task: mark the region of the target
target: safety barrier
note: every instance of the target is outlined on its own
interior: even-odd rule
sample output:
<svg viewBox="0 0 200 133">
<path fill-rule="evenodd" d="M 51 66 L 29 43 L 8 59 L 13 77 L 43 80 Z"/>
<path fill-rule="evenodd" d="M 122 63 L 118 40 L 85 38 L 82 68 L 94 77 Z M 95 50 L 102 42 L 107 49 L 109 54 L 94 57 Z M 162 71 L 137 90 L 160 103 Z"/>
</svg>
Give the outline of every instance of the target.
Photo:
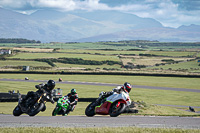
<svg viewBox="0 0 200 133">
<path fill-rule="evenodd" d="M 0 102 L 17 102 L 18 100 L 19 93 L 0 93 Z M 95 98 L 79 98 L 78 101 L 81 102 L 91 102 L 97 99 Z M 56 102 L 59 98 L 58 97 L 54 97 L 54 99 Z M 22 95 L 23 98 L 25 95 Z"/>
</svg>

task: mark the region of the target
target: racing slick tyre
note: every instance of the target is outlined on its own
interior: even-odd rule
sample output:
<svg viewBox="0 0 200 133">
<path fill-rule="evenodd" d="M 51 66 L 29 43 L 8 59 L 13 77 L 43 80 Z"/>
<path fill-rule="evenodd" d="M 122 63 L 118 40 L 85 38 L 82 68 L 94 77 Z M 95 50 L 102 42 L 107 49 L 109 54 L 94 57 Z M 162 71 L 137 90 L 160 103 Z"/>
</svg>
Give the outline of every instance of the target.
<svg viewBox="0 0 200 133">
<path fill-rule="evenodd" d="M 57 108 L 55 108 L 52 113 L 52 116 L 56 116 L 56 112 Z"/>
<path fill-rule="evenodd" d="M 20 107 L 19 106 L 18 104 L 13 111 L 13 115 L 15 116 L 19 116 L 23 113 Z"/>
<path fill-rule="evenodd" d="M 55 116 L 60 114 L 58 113 L 62 110 L 59 110 L 59 107 L 55 107 L 53 111 L 52 112 L 52 116 Z"/>
<path fill-rule="evenodd" d="M 30 111 L 28 113 L 29 116 L 34 116 L 40 112 L 44 107 L 46 105 L 43 103 L 36 103 L 35 105 L 31 107 Z"/>
<path fill-rule="evenodd" d="M 91 117 L 95 115 L 95 105 L 94 107 L 90 106 L 94 103 L 93 102 L 89 104 L 85 110 L 85 115 L 89 117 Z"/>
<path fill-rule="evenodd" d="M 109 111 L 110 116 L 112 117 L 116 117 L 120 115 L 120 114 L 124 112 L 125 108 L 126 107 L 124 103 L 120 103 L 118 106 L 118 102 L 114 102 L 111 106 L 110 110 Z"/>
</svg>

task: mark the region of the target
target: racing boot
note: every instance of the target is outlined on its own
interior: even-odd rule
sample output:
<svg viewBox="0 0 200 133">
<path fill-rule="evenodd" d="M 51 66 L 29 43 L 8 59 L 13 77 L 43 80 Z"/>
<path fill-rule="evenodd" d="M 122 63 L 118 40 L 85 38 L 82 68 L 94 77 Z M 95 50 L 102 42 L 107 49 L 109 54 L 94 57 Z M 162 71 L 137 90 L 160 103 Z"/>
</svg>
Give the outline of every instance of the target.
<svg viewBox="0 0 200 133">
<path fill-rule="evenodd" d="M 63 110 L 62 116 L 66 116 L 65 115 L 67 111 L 67 109 L 63 107 L 62 108 L 62 112 Z"/>
<path fill-rule="evenodd" d="M 67 110 L 65 114 L 66 117 L 69 113 L 70 111 L 71 110 Z"/>
<path fill-rule="evenodd" d="M 23 98 L 19 103 L 21 110 L 26 110 L 26 102 Z"/>
</svg>

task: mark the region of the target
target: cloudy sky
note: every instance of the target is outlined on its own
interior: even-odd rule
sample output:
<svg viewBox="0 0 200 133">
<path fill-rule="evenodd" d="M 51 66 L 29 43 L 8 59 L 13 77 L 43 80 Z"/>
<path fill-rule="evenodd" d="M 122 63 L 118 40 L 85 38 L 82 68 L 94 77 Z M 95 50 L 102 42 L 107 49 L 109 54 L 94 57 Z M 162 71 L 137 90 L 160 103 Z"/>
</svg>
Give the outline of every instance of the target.
<svg viewBox="0 0 200 133">
<path fill-rule="evenodd" d="M 200 0 L 0 0 L 0 7 L 17 11 L 22 13 L 26 13 L 28 14 L 34 11 L 41 9 L 55 9 L 60 11 L 64 11 L 83 10 L 93 11 L 94 10 L 116 10 L 124 12 L 128 12 L 137 15 L 141 17 L 149 18 L 153 18 L 157 20 L 163 24 L 165 26 L 173 27 L 177 27 L 181 25 L 185 25 L 196 24 L 200 25 Z"/>
</svg>

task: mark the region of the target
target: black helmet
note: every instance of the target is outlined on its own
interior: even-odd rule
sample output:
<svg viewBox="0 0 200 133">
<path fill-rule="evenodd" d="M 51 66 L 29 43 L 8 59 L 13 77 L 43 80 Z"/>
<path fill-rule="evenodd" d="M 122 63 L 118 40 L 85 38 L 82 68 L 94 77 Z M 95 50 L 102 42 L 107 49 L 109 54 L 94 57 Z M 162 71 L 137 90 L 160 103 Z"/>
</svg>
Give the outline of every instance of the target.
<svg viewBox="0 0 200 133">
<path fill-rule="evenodd" d="M 53 90 L 55 86 L 55 81 L 51 80 L 50 79 L 47 83 L 47 88 L 48 86 L 49 90 Z"/>
<path fill-rule="evenodd" d="M 123 86 L 124 90 L 128 92 L 128 94 L 131 90 L 131 84 L 127 82 L 125 82 Z"/>
<path fill-rule="evenodd" d="M 74 89 L 71 89 L 71 93 L 72 95 L 76 94 L 76 89 L 72 88 Z"/>
</svg>

